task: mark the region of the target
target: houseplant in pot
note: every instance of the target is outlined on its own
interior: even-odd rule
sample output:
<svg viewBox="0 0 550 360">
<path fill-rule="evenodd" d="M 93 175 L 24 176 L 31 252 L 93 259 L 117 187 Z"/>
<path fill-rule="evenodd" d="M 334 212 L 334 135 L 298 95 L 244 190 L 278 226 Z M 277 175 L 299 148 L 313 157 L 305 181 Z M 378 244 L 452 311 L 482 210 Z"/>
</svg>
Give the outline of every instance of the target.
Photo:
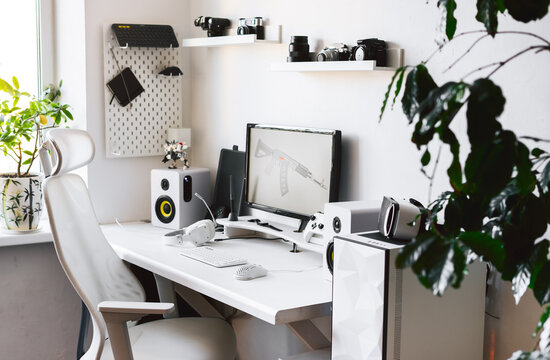
<svg viewBox="0 0 550 360">
<path fill-rule="evenodd" d="M 68 109 L 68 105 L 63 105 L 56 102 L 60 95 L 59 87 L 51 85 L 46 88 L 40 99 L 36 99 L 26 92 L 20 90 L 17 78 L 13 77 L 11 83 L 0 78 L 0 153 L 9 160 L 14 162 L 15 171 L 7 172 L 5 168 L 0 170 L 0 229 L 23 231 L 37 230 L 42 210 L 42 193 L 41 189 L 42 175 L 33 169 L 44 130 L 56 126 L 73 118 Z"/>
<path fill-rule="evenodd" d="M 427 207 L 424 231 L 403 249 L 397 260 L 398 266 L 411 268 L 423 285 L 439 296 L 450 286 L 458 288 L 467 273 L 467 264 L 480 257 L 495 269 L 503 281 L 510 281 L 516 304 L 529 289 L 544 308 L 538 327 L 534 331 L 538 337 L 537 344 L 531 349 L 519 350 L 510 355 L 510 360 L 533 360 L 550 359 L 550 242 L 545 236 L 550 224 L 550 158 L 548 134 L 529 136 L 521 136 L 503 126 L 500 120 L 506 105 L 505 91 L 492 80 L 496 72 L 505 71 L 509 64 L 524 56 L 547 56 L 550 51 L 550 41 L 541 34 L 520 30 L 498 30 L 500 16 L 510 16 L 520 24 L 543 19 L 548 13 L 550 0 L 476 0 L 476 18 L 485 28 L 456 34 L 457 22 L 455 11 L 459 5 L 474 6 L 473 4 L 460 4 L 455 0 L 438 0 L 437 5 L 441 10 L 446 39 L 433 54 L 416 66 L 400 67 L 394 74 L 383 101 L 382 114 L 393 96 L 393 104 L 401 91 L 403 113 L 413 127 L 411 140 L 422 153 L 420 162 L 423 174 L 428 174 L 427 165 L 438 166 L 439 156 L 432 160 L 433 149 L 448 149 L 452 158 L 447 173 L 450 189 L 440 195 Z M 464 74 L 460 80 L 438 84 L 430 73 L 430 67 L 440 51 L 459 37 L 472 39 L 469 47 L 447 67 L 448 71 L 471 54 L 472 49 L 484 46 L 492 38 L 506 39 L 522 37 L 521 47 L 498 61 L 488 63 L 483 57 L 471 72 Z M 460 143 L 452 124 L 462 120 L 466 126 L 467 144 Z M 546 69 L 529 69 L 537 72 L 547 70 L 550 63 L 545 62 Z M 536 81 L 548 81 L 547 77 L 538 75 Z M 471 76 L 481 76 L 477 79 L 470 81 Z M 526 89 L 529 94 L 534 90 Z"/>
</svg>

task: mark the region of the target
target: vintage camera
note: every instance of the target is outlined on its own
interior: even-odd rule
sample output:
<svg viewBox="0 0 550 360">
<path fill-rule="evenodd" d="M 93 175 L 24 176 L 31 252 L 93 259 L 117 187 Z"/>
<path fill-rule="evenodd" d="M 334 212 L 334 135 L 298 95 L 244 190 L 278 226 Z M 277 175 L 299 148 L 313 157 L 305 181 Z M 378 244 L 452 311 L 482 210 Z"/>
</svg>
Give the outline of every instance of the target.
<svg viewBox="0 0 550 360">
<path fill-rule="evenodd" d="M 289 45 L 289 55 L 287 58 L 287 62 L 305 62 L 310 61 L 310 57 L 308 40 L 308 36 L 292 36 L 291 41 Z"/>
<path fill-rule="evenodd" d="M 207 32 L 207 36 L 210 37 L 223 36 L 226 28 L 230 26 L 231 23 L 229 19 L 223 18 L 218 18 L 210 17 L 200 16 L 194 20 L 194 24 L 196 27 L 200 27 Z"/>
<path fill-rule="evenodd" d="M 352 48 L 350 60 L 360 61 L 369 60 L 376 60 L 376 66 L 386 66 L 387 62 L 386 52 L 387 46 L 385 41 L 374 38 L 366 39 L 358 40 L 357 45 Z"/>
<path fill-rule="evenodd" d="M 339 43 L 335 43 L 337 44 L 332 44 L 326 47 L 320 52 L 317 55 L 317 61 L 345 61 L 349 60 L 351 53 L 349 48 L 345 44 Z"/>
<path fill-rule="evenodd" d="M 237 29 L 237 34 L 240 35 L 252 34 L 256 34 L 256 38 L 260 40 L 265 40 L 265 30 L 262 17 L 254 17 L 252 18 L 239 18 L 239 25 Z"/>
</svg>

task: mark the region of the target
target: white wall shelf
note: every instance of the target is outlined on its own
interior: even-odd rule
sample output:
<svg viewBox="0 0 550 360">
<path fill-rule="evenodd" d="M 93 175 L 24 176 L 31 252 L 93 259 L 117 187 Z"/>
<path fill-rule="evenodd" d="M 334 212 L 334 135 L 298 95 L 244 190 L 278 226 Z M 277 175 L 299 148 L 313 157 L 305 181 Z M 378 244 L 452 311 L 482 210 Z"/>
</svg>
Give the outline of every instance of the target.
<svg viewBox="0 0 550 360">
<path fill-rule="evenodd" d="M 313 61 L 309 62 L 295 62 L 273 63 L 271 65 L 271 71 L 284 72 L 339 72 L 362 71 L 393 71 L 397 68 L 391 67 L 376 67 L 376 62 L 372 59 L 367 61 L 336 61 L 328 62 L 324 61 L 320 62 Z"/>
<path fill-rule="evenodd" d="M 271 66 L 271 71 L 282 72 L 350 72 L 381 71 L 394 71 L 399 67 L 404 65 L 404 50 L 399 48 L 391 48 L 387 50 L 387 67 L 377 67 L 375 60 L 357 61 L 323 61 L 319 62 L 315 61 L 303 62 L 294 62 L 272 63 Z"/>
<path fill-rule="evenodd" d="M 236 29 L 229 29 L 230 35 L 225 36 L 193 38 L 183 39 L 181 43 L 181 47 L 213 47 L 228 46 L 241 45 L 264 44 L 274 44 L 281 43 L 281 25 L 273 25 L 271 26 L 265 26 L 265 40 L 261 40 L 257 39 L 255 34 L 241 35 L 236 35 Z"/>
</svg>

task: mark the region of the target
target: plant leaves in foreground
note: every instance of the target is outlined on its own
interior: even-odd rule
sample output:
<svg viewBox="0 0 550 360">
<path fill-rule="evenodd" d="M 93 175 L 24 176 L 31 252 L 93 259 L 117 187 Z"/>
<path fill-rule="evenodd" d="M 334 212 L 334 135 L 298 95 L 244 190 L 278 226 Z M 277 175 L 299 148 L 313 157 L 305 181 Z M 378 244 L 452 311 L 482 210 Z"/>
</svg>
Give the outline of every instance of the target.
<svg viewBox="0 0 550 360">
<path fill-rule="evenodd" d="M 457 26 L 457 20 L 454 15 L 457 5 L 455 0 L 438 0 L 438 7 L 443 5 L 445 8 L 445 32 L 448 39 L 451 40 L 454 36 Z"/>
</svg>

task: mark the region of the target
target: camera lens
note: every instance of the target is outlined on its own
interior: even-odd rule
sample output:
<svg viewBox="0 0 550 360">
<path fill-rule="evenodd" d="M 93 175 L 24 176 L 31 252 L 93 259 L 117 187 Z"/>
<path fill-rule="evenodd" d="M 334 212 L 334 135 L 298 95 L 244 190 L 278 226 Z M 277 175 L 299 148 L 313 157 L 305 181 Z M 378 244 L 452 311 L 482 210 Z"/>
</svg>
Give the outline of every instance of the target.
<svg viewBox="0 0 550 360">
<path fill-rule="evenodd" d="M 250 33 L 249 28 L 248 26 L 239 26 L 237 30 L 237 34 L 239 35 L 243 35 L 248 34 Z"/>
<path fill-rule="evenodd" d="M 289 52 L 309 52 L 309 44 L 297 44 L 291 43 L 289 46 Z"/>
<path fill-rule="evenodd" d="M 308 36 L 291 36 L 291 41 L 289 45 L 289 56 L 287 59 L 288 62 L 296 62 L 309 61 L 309 51 Z"/>
<path fill-rule="evenodd" d="M 308 42 L 308 37 L 306 36 L 291 36 L 291 43 L 303 43 L 307 44 Z"/>
</svg>

